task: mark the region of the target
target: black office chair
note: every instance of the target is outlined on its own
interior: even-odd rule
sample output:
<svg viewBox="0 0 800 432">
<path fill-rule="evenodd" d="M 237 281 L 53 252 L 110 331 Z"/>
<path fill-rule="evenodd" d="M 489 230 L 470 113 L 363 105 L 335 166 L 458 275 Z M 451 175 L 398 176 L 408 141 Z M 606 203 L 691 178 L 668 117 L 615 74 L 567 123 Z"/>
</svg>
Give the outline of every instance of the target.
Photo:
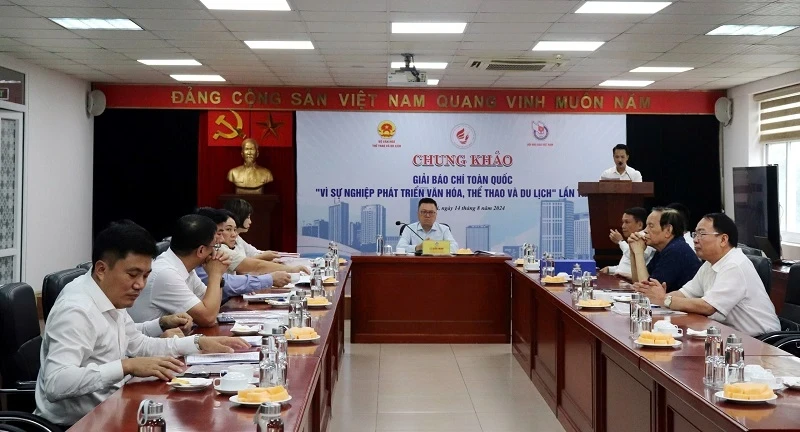
<svg viewBox="0 0 800 432">
<path fill-rule="evenodd" d="M 737 246 L 745 255 L 763 257 L 763 252 L 759 249 L 751 247 L 741 243 L 740 242 Z"/>
<path fill-rule="evenodd" d="M 787 347 L 791 346 L 786 339 L 794 337 L 800 337 L 800 264 L 796 264 L 791 266 L 787 283 L 787 290 L 784 304 L 780 313 L 778 316 L 782 330 L 777 332 L 769 332 L 756 338 L 776 346 L 782 343 Z"/>
<path fill-rule="evenodd" d="M 44 321 L 46 322 L 49 314 L 59 295 L 65 286 L 76 278 L 86 273 L 88 269 L 80 268 L 73 268 L 59 271 L 49 274 L 44 278 L 42 290 L 42 304 Z"/>
<path fill-rule="evenodd" d="M 87 271 L 90 270 L 93 264 L 91 261 L 87 261 L 76 266 L 76 268 L 81 268 L 87 270 Z"/>
<path fill-rule="evenodd" d="M 5 412 L 0 412 L 0 431 L 17 432 L 17 431 L 30 432 L 62 432 L 62 429 L 43 418 L 30 413 L 14 411 L 7 411 Z"/>
<path fill-rule="evenodd" d="M 161 254 L 167 250 L 170 246 L 170 241 L 161 241 L 156 244 L 157 250 L 157 254 Z"/>
<path fill-rule="evenodd" d="M 766 291 L 769 296 L 771 289 L 771 275 L 772 265 L 769 259 L 759 255 L 758 256 L 752 255 L 746 255 L 753 264 L 755 269 L 763 283 Z"/>
<path fill-rule="evenodd" d="M 0 349 L 0 375 L 2 375 L 4 388 L 0 389 L 0 393 L 9 396 L 7 400 L 8 408 L 17 411 L 26 411 L 31 412 L 35 409 L 34 388 L 32 384 L 37 378 L 40 360 L 39 356 L 41 340 L 35 294 L 32 288 L 27 283 L 11 283 L 0 286 Z"/>
</svg>

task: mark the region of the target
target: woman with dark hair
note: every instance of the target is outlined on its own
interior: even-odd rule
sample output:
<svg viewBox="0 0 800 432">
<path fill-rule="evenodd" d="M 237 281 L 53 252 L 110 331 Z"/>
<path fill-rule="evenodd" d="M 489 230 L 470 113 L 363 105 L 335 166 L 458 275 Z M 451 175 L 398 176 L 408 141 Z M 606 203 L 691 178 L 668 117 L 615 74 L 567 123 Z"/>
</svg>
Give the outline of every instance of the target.
<svg viewBox="0 0 800 432">
<path fill-rule="evenodd" d="M 249 232 L 251 224 L 251 217 L 253 210 L 252 204 L 243 199 L 234 199 L 226 202 L 224 208 L 232 213 L 237 226 L 237 231 L 239 234 L 236 239 L 236 247 L 244 251 L 246 256 L 258 259 L 269 261 L 276 259 L 280 256 L 277 252 L 271 251 L 262 251 L 251 245 L 242 238 L 241 234 Z"/>
</svg>

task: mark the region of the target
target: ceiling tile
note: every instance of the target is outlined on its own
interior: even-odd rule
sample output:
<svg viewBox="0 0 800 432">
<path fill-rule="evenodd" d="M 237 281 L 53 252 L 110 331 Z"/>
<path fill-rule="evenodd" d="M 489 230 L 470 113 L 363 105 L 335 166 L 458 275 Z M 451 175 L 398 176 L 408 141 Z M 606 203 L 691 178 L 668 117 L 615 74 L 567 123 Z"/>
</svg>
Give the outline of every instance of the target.
<svg viewBox="0 0 800 432">
<path fill-rule="evenodd" d="M 200 20 L 178 19 L 140 19 L 136 21 L 140 26 L 148 30 L 184 31 L 226 31 L 226 29 L 218 20 Z"/>
<path fill-rule="evenodd" d="M 226 20 L 228 21 L 223 21 L 224 26 L 229 30 L 235 32 L 258 32 L 266 34 L 275 33 L 297 33 L 304 34 L 306 31 L 305 25 L 301 22 L 297 21 L 281 21 L 265 23 L 260 21 Z"/>
<path fill-rule="evenodd" d="M 449 12 L 425 12 L 421 13 L 401 12 L 390 12 L 388 22 L 461 22 L 468 23 L 481 21 L 473 19 L 475 17 L 475 13 L 471 12 L 467 13 Z M 342 21 L 356 21 L 352 19 L 342 19 Z M 386 21 L 386 17 L 382 17 L 379 21 Z"/>
<path fill-rule="evenodd" d="M 532 41 L 527 41 L 523 40 L 518 42 L 464 42 L 460 45 L 462 50 L 485 50 L 508 51 L 530 51 L 534 44 Z"/>
<path fill-rule="evenodd" d="M 43 18 L 25 18 L 0 16 L 0 28 L 5 29 L 32 29 L 55 30 L 60 30 L 64 28 L 47 19 Z"/>
<path fill-rule="evenodd" d="M 167 42 L 162 40 L 146 40 L 124 39 L 92 39 L 91 41 L 100 47 L 113 49 L 122 48 L 134 48 L 138 49 L 153 48 L 165 48 L 173 46 Z"/>
<path fill-rule="evenodd" d="M 100 30 L 72 30 L 72 33 L 84 38 L 93 39 L 123 39 L 127 40 L 148 39 L 159 39 L 158 36 L 148 31 L 134 31 L 126 32 L 122 31 Z"/>
<path fill-rule="evenodd" d="M 16 38 L 39 38 L 54 39 L 77 38 L 81 38 L 78 35 L 67 30 L 48 30 L 26 29 L 12 29 L 0 28 L 0 36 Z"/>
<path fill-rule="evenodd" d="M 688 15 L 672 15 L 656 14 L 643 21 L 643 23 L 652 24 L 709 24 L 718 25 L 731 23 L 731 21 L 741 16 L 739 15 L 710 15 L 706 14 Z"/>
<path fill-rule="evenodd" d="M 348 22 L 306 22 L 309 32 L 314 33 L 351 33 L 355 32 L 374 33 L 384 33 L 388 32 L 388 24 L 384 22 L 370 23 Z"/>
<path fill-rule="evenodd" d="M 796 2 L 786 2 L 784 3 L 776 2 L 771 4 L 758 8 L 751 13 L 754 15 L 763 15 L 786 16 L 800 16 L 800 3 Z"/>
<path fill-rule="evenodd" d="M 493 12 L 489 13 L 483 12 L 479 12 L 471 22 L 498 22 L 502 23 L 509 22 L 538 23 L 554 23 L 566 16 L 562 13 L 516 13 Z"/>
<path fill-rule="evenodd" d="M 157 0 L 106 0 L 104 1 L 113 7 L 124 8 L 138 8 L 165 9 L 178 9 L 182 10 L 189 9 L 206 9 L 199 1 L 193 0 L 171 0 L 167 1 Z"/>
<path fill-rule="evenodd" d="M 696 35 L 684 34 L 645 34 L 639 33 L 635 34 L 627 33 L 618 36 L 612 40 L 615 42 L 633 42 L 637 43 L 646 42 L 667 42 L 680 43 L 697 37 Z"/>
<path fill-rule="evenodd" d="M 28 10 L 33 8 L 26 9 L 18 6 L 0 6 L 0 17 L 9 17 L 32 18 L 36 18 L 40 16 Z"/>
<path fill-rule="evenodd" d="M 394 12 L 477 12 L 483 0 L 438 0 L 434 1 L 424 0 L 389 0 L 389 11 Z"/>
<path fill-rule="evenodd" d="M 614 33 L 619 34 L 624 32 L 631 28 L 634 24 L 626 23 L 581 23 L 579 26 L 574 23 L 555 23 L 548 29 L 544 29 L 549 33 Z"/>
<path fill-rule="evenodd" d="M 386 35 L 381 33 L 320 33 L 314 35 L 314 41 L 349 41 L 354 42 L 367 41 L 386 40 Z"/>
<path fill-rule="evenodd" d="M 387 22 L 387 14 L 385 11 L 377 12 L 364 12 L 352 11 L 348 12 L 330 11 L 300 11 L 299 13 L 302 19 L 306 21 L 318 21 L 322 22 L 327 21 L 346 21 L 369 22 Z"/>
<path fill-rule="evenodd" d="M 722 14 L 741 15 L 750 13 L 763 7 L 764 3 L 720 0 L 721 1 L 683 2 L 679 1 L 671 3 L 671 5 L 659 12 L 659 14 L 674 14 L 691 15 L 706 14 L 715 15 Z"/>
<path fill-rule="evenodd" d="M 560 13 L 566 13 L 574 11 L 581 2 L 564 0 L 556 1 L 555 0 L 547 1 L 511 0 L 492 0 L 483 2 L 480 8 L 480 12 L 521 13 L 547 14 Z"/>
<path fill-rule="evenodd" d="M 687 42 L 679 44 L 669 52 L 678 53 L 707 54 L 733 54 L 741 52 L 747 49 L 749 45 L 737 44 L 708 44 L 700 43 Z"/>
<path fill-rule="evenodd" d="M 759 16 L 748 15 L 733 19 L 724 24 L 736 24 L 759 25 L 800 25 L 800 16 L 781 15 L 773 16 L 769 15 Z"/>
<path fill-rule="evenodd" d="M 170 20 L 174 19 L 189 20 L 211 20 L 216 18 L 212 15 L 206 9 L 157 9 L 135 8 L 118 8 L 119 11 L 135 21 L 142 19 L 149 19 Z"/>
<path fill-rule="evenodd" d="M 295 11 L 241 11 L 219 10 L 208 11 L 212 17 L 223 21 L 230 20 L 239 20 L 269 22 L 271 23 L 275 21 L 300 21 L 302 20 L 299 12 Z"/>
<path fill-rule="evenodd" d="M 57 3 L 58 6 L 93 7 L 108 7 L 108 3 L 103 0 L 59 0 Z M 54 6 L 54 0 L 14 0 L 14 3 L 21 6 Z"/>
<path fill-rule="evenodd" d="M 678 46 L 678 43 L 670 42 L 636 42 L 618 41 L 616 39 L 603 45 L 594 53 L 602 53 L 611 51 L 616 52 L 622 51 L 623 52 L 666 52 Z"/>
<path fill-rule="evenodd" d="M 86 39 L 48 39 L 26 38 L 18 38 L 22 42 L 31 45 L 44 48 L 49 47 L 68 47 L 91 48 L 96 48 L 99 46 Z"/>
<path fill-rule="evenodd" d="M 558 24 L 542 23 L 474 23 L 470 24 L 466 30 L 466 33 L 471 34 L 498 33 L 519 33 L 524 34 L 539 33 L 547 31 L 552 26 L 557 25 Z"/>
<path fill-rule="evenodd" d="M 235 40 L 226 41 L 212 40 L 172 40 L 168 43 L 179 48 L 203 48 L 226 49 L 243 49 L 248 47 L 241 41 Z"/>
<path fill-rule="evenodd" d="M 690 34 L 698 35 L 705 34 L 714 29 L 715 25 L 695 24 L 650 24 L 640 23 L 642 24 L 637 24 L 627 31 L 627 33 L 636 34 Z"/>
<path fill-rule="evenodd" d="M 385 12 L 388 7 L 387 0 L 327 0 L 323 1 L 317 0 L 292 0 L 295 10 L 304 11 L 357 11 L 362 12 L 364 11 Z"/>
<path fill-rule="evenodd" d="M 158 37 L 167 40 L 203 40 L 226 41 L 233 41 L 238 40 L 229 32 L 217 32 L 195 31 L 154 31 L 153 34 Z"/>
</svg>

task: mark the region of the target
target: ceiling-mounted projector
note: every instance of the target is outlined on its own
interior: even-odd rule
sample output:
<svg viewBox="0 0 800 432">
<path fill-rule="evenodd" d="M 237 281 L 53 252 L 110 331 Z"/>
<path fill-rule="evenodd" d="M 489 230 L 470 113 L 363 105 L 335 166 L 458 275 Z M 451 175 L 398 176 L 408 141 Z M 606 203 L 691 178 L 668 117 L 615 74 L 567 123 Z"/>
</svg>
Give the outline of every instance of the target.
<svg viewBox="0 0 800 432">
<path fill-rule="evenodd" d="M 413 63 L 414 63 L 413 54 L 405 53 L 403 55 L 405 63 L 404 67 L 389 72 L 386 83 L 390 86 L 415 86 L 419 85 L 423 86 L 427 85 L 427 72 L 417 70 Z"/>
</svg>

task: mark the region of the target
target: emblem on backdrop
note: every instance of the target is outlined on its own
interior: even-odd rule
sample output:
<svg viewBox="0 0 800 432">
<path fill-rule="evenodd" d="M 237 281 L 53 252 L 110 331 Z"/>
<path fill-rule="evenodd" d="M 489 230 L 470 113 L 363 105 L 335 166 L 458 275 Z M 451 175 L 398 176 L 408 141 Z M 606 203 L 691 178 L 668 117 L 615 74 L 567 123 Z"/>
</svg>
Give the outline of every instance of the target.
<svg viewBox="0 0 800 432">
<path fill-rule="evenodd" d="M 379 124 L 377 129 L 378 133 L 382 139 L 390 139 L 395 135 L 396 131 L 396 126 L 392 121 L 388 120 L 382 120 Z"/>
<path fill-rule="evenodd" d="M 474 144 L 476 137 L 476 132 L 469 124 L 458 124 L 451 130 L 450 137 L 452 144 L 461 149 L 466 149 L 470 147 Z"/>
<path fill-rule="evenodd" d="M 539 121 L 532 121 L 531 124 L 533 135 L 536 139 L 540 140 L 544 140 L 549 136 L 549 131 L 545 124 Z"/>
</svg>

